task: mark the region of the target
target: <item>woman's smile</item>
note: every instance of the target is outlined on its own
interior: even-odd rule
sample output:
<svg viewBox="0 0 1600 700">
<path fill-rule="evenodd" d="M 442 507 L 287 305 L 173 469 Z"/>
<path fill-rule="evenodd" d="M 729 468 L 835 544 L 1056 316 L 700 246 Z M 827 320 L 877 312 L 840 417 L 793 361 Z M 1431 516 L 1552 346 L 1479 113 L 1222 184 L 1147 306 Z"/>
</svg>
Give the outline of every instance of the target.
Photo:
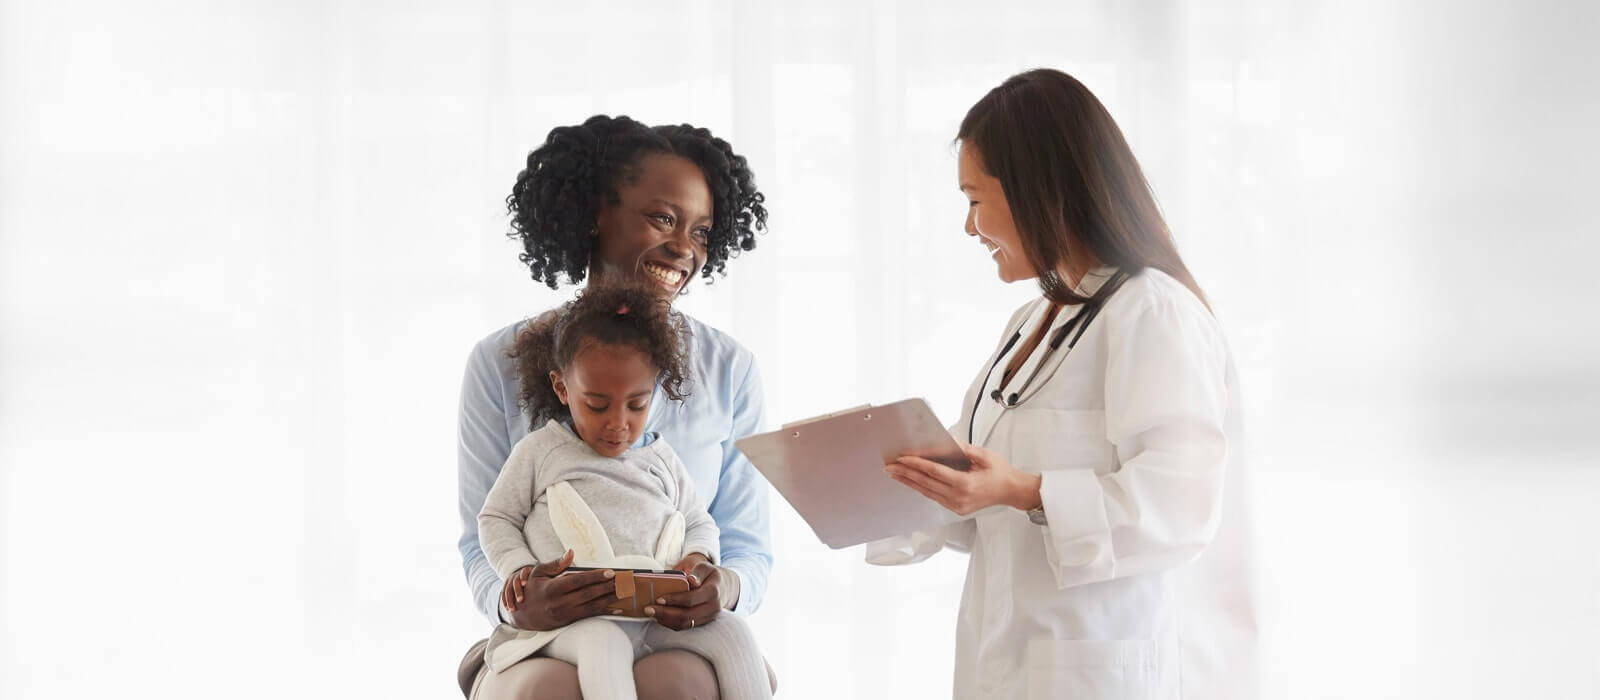
<svg viewBox="0 0 1600 700">
<path fill-rule="evenodd" d="M 987 248 L 992 258 L 993 257 L 999 254 L 1000 248 L 997 244 L 985 237 L 978 235 L 979 242 Z"/>
<path fill-rule="evenodd" d="M 668 289 L 675 291 L 681 288 L 688 276 L 688 272 L 680 268 L 673 267 L 664 263 L 651 260 L 644 262 L 642 267 L 646 277 L 652 281 Z"/>
</svg>

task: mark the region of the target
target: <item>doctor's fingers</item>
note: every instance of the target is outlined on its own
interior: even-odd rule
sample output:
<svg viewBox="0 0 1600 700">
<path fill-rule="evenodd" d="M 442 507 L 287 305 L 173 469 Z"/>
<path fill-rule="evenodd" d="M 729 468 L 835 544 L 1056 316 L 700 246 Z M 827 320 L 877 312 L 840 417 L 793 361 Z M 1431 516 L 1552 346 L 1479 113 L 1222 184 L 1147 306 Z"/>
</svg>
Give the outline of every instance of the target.
<svg viewBox="0 0 1600 700">
<path fill-rule="evenodd" d="M 949 497 L 955 490 L 951 485 L 930 476 L 923 472 L 902 464 L 887 464 L 885 470 L 891 477 L 916 489 L 931 497 Z"/>
<path fill-rule="evenodd" d="M 998 455 L 992 451 L 986 448 L 962 442 L 958 442 L 958 444 L 966 456 L 971 460 L 983 466 L 989 466 L 998 460 Z"/>
<path fill-rule="evenodd" d="M 960 489 L 965 487 L 969 477 L 966 473 L 961 472 L 924 458 L 906 455 L 898 458 L 896 465 L 902 468 L 901 471 L 913 471 L 953 489 Z"/>
<path fill-rule="evenodd" d="M 912 473 L 898 472 L 891 474 L 891 478 L 909 487 L 943 507 L 959 514 L 966 515 L 958 506 L 957 497 L 949 493 L 947 488 L 937 485 L 930 484 L 925 481 L 919 482 Z"/>
</svg>

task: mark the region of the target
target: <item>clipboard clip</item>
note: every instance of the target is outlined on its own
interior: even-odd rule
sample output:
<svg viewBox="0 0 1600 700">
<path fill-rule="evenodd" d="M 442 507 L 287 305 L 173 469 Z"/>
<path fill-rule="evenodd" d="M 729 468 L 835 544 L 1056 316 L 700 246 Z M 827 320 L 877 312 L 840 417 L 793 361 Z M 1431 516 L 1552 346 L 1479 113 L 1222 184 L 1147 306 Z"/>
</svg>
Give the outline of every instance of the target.
<svg viewBox="0 0 1600 700">
<path fill-rule="evenodd" d="M 837 416 L 858 411 L 864 409 L 872 408 L 872 404 L 869 403 L 858 406 L 784 424 L 781 429 L 790 431 L 791 437 L 799 437 L 801 432 L 795 429 L 807 424 L 828 419 Z M 871 420 L 871 414 L 866 413 L 863 420 Z"/>
</svg>

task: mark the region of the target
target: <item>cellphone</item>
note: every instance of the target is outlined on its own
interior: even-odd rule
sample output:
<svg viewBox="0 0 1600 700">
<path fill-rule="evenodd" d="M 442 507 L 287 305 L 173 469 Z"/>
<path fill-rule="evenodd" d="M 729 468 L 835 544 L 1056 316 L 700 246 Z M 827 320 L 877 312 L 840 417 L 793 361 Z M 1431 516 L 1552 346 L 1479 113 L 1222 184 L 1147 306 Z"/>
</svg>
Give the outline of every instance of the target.
<svg viewBox="0 0 1600 700">
<path fill-rule="evenodd" d="M 663 574 L 685 576 L 685 572 L 677 570 L 644 569 L 640 568 L 597 567 L 575 566 L 569 566 L 561 572 L 564 573 L 571 573 L 591 571 L 611 570 L 619 573 L 624 571 L 631 572 L 635 574 Z"/>
<path fill-rule="evenodd" d="M 626 568 L 609 568 L 616 573 L 614 580 L 618 602 L 615 608 L 621 611 L 621 615 L 629 617 L 648 618 L 643 609 L 654 604 L 655 600 L 665 595 L 690 591 L 690 580 L 684 572 L 675 570 L 634 569 Z M 590 571 L 604 570 L 608 567 L 574 567 L 566 568 L 560 575 Z"/>
</svg>

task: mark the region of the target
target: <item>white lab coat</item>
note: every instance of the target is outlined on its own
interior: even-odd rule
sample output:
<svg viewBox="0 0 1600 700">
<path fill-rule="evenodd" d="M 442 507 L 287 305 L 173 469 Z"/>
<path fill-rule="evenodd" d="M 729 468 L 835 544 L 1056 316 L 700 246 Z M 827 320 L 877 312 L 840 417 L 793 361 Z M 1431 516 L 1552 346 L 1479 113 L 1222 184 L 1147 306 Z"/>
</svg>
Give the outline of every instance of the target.
<svg viewBox="0 0 1600 700">
<path fill-rule="evenodd" d="M 1129 278 L 1069 353 L 1065 344 L 1041 365 L 1049 342 L 1041 342 L 1004 391 L 1016 392 L 1037 366 L 1041 370 L 1015 407 L 1005 409 L 989 397 L 1022 340 L 1002 357 L 987 357 L 965 398 L 961 420 L 951 429 L 956 438 L 979 445 L 994 451 L 1021 471 L 1042 474 L 1041 494 L 1048 526 L 1033 525 L 1024 512 L 999 506 L 934 532 L 869 543 L 866 558 L 876 564 L 903 564 L 923 560 L 945 546 L 971 553 L 957 629 L 954 697 L 965 699 L 1251 699 L 1257 695 L 1256 635 L 1252 564 L 1235 374 L 1228 347 L 1213 316 L 1185 286 L 1153 268 Z M 1000 342 L 1019 329 L 1026 340 L 1043 318 L 1049 303 L 1041 297 L 1015 312 Z M 1079 292 L 1096 290 L 1113 270 L 1105 267 L 1086 276 Z M 1064 307 L 1052 327 L 1062 327 L 1079 308 Z"/>
</svg>

